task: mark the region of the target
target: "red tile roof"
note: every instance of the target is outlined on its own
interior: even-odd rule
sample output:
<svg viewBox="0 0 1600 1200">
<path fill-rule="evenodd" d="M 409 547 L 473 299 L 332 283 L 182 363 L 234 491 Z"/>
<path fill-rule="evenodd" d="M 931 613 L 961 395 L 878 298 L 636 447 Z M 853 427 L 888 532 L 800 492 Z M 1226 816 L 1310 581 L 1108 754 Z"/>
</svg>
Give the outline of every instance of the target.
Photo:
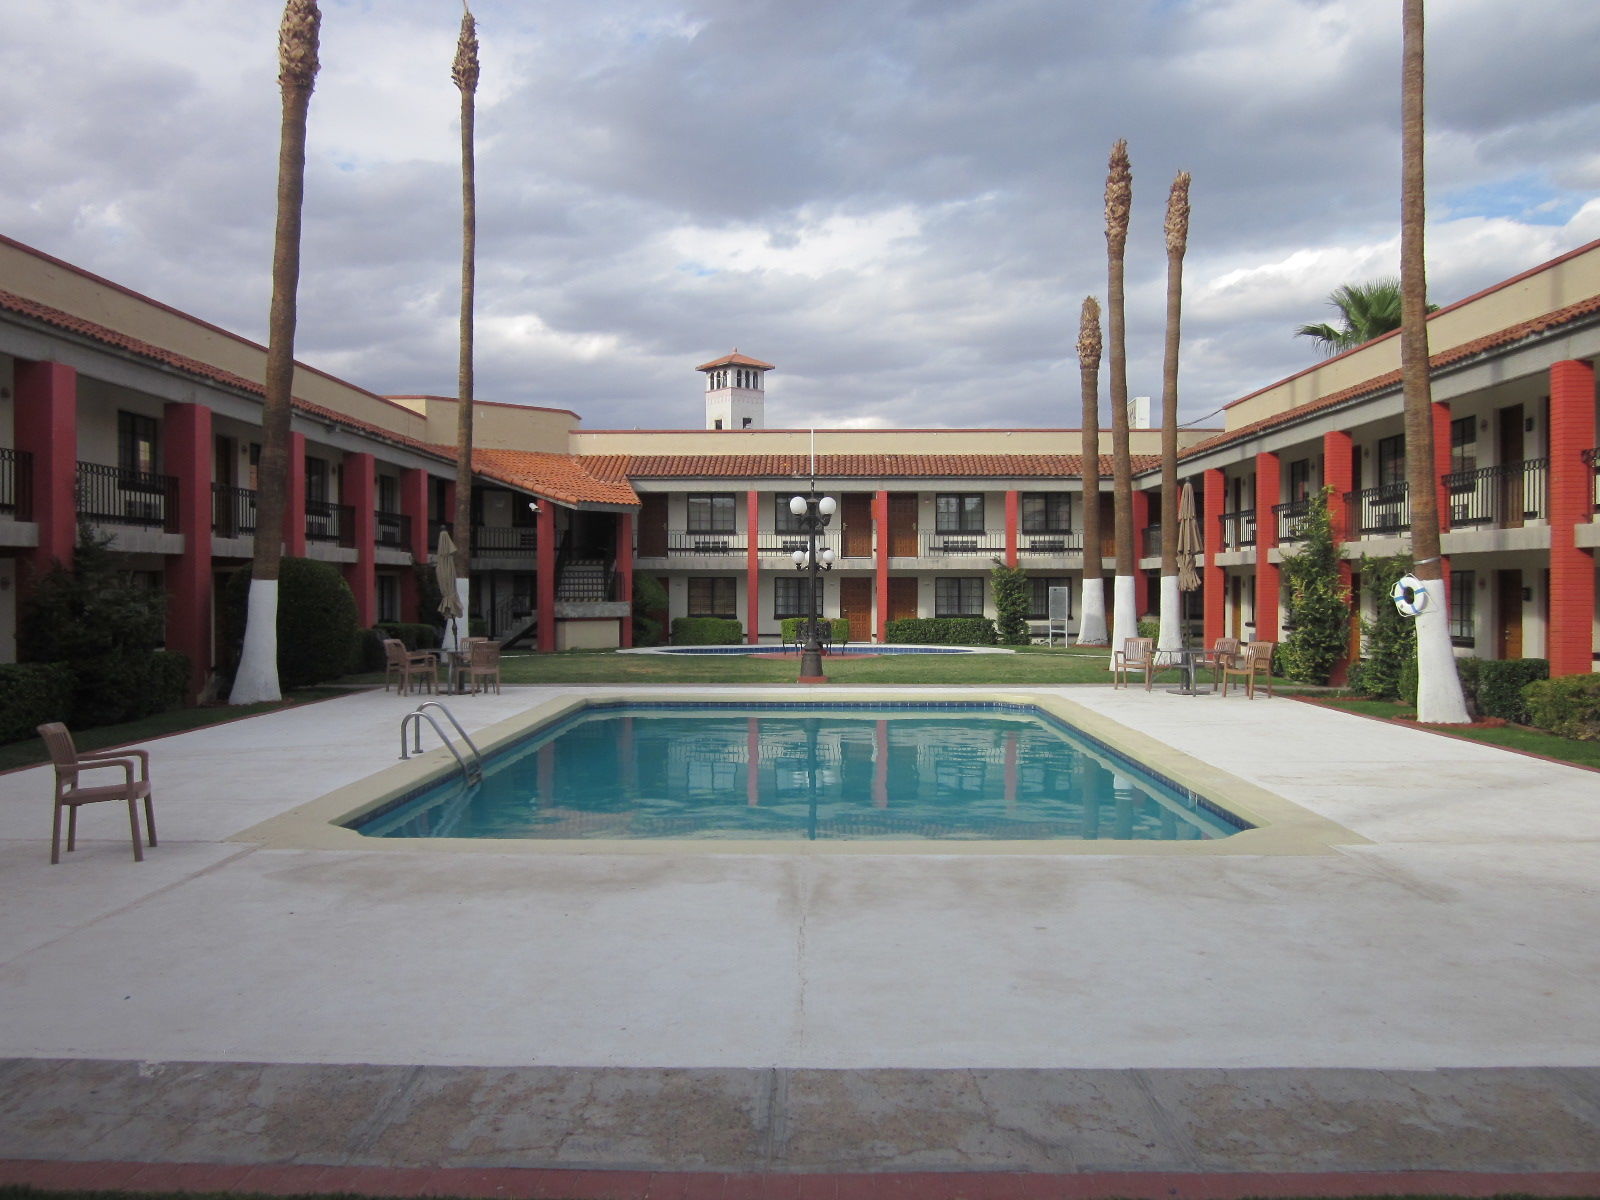
<svg viewBox="0 0 1600 1200">
<path fill-rule="evenodd" d="M 522 488 L 561 503 L 580 505 L 587 503 L 636 506 L 640 503 L 637 495 L 626 479 L 593 471 L 588 460 L 564 454 L 480 448 L 473 451 L 473 464 L 475 472 Z"/>
<path fill-rule="evenodd" d="M 1059 454 L 817 454 L 816 471 L 819 478 L 1074 478 L 1081 475 L 1082 456 Z M 586 455 L 580 460 L 593 475 L 606 479 L 790 479 L 807 477 L 811 465 L 808 454 L 764 454 Z M 1144 470 L 1159 464 L 1159 456 L 1134 455 L 1134 470 Z M 1101 474 L 1108 477 L 1112 470 L 1111 456 L 1101 456 Z"/>
<path fill-rule="evenodd" d="M 722 366 L 732 365 L 739 366 L 749 366 L 767 370 L 772 370 L 776 369 L 773 365 L 740 353 L 735 349 L 732 353 L 699 365 L 696 370 L 703 371 Z"/>
</svg>

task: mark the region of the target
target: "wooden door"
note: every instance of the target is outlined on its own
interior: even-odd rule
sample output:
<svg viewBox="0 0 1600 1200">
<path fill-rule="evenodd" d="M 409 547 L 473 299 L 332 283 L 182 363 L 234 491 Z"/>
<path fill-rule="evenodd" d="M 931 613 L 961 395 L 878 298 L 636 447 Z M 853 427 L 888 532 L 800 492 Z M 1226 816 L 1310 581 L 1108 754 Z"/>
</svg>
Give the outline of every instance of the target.
<svg viewBox="0 0 1600 1200">
<path fill-rule="evenodd" d="M 844 558 L 871 558 L 873 537 L 872 524 L 872 497 L 870 493 L 845 493 L 841 499 L 841 553 Z"/>
<path fill-rule="evenodd" d="M 840 579 L 839 602 L 840 614 L 849 624 L 849 641 L 864 642 L 871 640 L 873 631 L 872 622 L 872 578 L 868 576 L 845 576 Z"/>
<path fill-rule="evenodd" d="M 917 617 L 917 582 L 915 578 L 897 577 L 889 580 L 888 620 Z"/>
<path fill-rule="evenodd" d="M 888 511 L 889 537 L 890 557 L 915 557 L 919 555 L 918 538 L 918 496 L 914 493 L 892 493 L 889 498 Z"/>
<path fill-rule="evenodd" d="M 1524 423 L 1522 406 L 1518 404 L 1497 410 L 1497 461 L 1504 466 L 1521 463 L 1524 456 Z M 1523 475 L 1519 470 L 1501 476 L 1498 483 L 1497 508 L 1497 525 L 1506 528 L 1520 528 L 1524 522 L 1525 499 L 1523 493 Z"/>
<path fill-rule="evenodd" d="M 1116 559 L 1115 522 L 1115 504 L 1113 492 L 1108 487 L 1101 492 L 1099 497 L 1100 517 L 1100 551 L 1102 559 Z"/>
<path fill-rule="evenodd" d="M 667 495 L 659 493 L 646 493 L 641 496 L 641 507 L 638 519 L 638 556 L 642 558 L 667 557 Z"/>
<path fill-rule="evenodd" d="M 1523 655 L 1522 615 L 1523 611 L 1523 583 L 1521 569 L 1496 570 L 1496 622 L 1497 628 L 1496 645 L 1497 657 L 1503 660 L 1520 659 Z"/>
<path fill-rule="evenodd" d="M 1230 575 L 1228 580 L 1229 588 L 1229 634 L 1233 639 L 1242 641 L 1242 615 L 1243 603 L 1242 576 Z"/>
</svg>

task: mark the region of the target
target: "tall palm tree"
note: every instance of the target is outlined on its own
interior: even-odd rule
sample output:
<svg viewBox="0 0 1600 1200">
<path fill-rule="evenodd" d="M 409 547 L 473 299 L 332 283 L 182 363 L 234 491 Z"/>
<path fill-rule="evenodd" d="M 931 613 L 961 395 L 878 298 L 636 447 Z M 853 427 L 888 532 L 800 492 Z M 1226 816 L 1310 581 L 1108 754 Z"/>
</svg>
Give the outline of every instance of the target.
<svg viewBox="0 0 1600 1200">
<path fill-rule="evenodd" d="M 461 94 L 462 254 L 459 338 L 457 460 L 454 524 L 456 587 L 464 615 L 469 615 L 473 421 L 473 354 L 475 274 L 475 94 L 479 77 L 478 44 L 473 16 L 465 4 L 451 76 Z"/>
<path fill-rule="evenodd" d="M 1125 140 L 1119 139 L 1111 151 L 1105 194 L 1106 236 L 1108 248 L 1108 318 L 1113 458 L 1115 566 L 1111 638 L 1114 650 L 1123 646 L 1126 639 L 1138 635 L 1134 572 L 1136 568 L 1132 515 L 1132 482 L 1129 436 L 1124 303 L 1124 256 L 1131 209 L 1131 169 Z"/>
<path fill-rule="evenodd" d="M 1313 338 L 1325 354 L 1330 356 L 1352 348 L 1401 327 L 1402 314 L 1401 283 L 1397 277 L 1386 277 L 1364 283 L 1342 285 L 1329 295 L 1327 302 L 1339 312 L 1339 326 L 1322 323 L 1301 325 L 1295 335 Z M 1427 311 L 1432 312 L 1437 306 L 1428 304 Z"/>
<path fill-rule="evenodd" d="M 320 15 L 316 0 L 287 0 L 279 29 L 281 116 L 276 219 L 268 345 L 265 372 L 261 462 L 258 475 L 257 516 L 244 642 L 229 702 L 236 704 L 278 700 L 281 696 L 277 665 L 277 607 L 287 481 L 302 216 L 307 113 L 318 67 Z"/>
<path fill-rule="evenodd" d="M 1107 642 L 1103 564 L 1100 547 L 1100 474 L 1098 376 L 1102 347 L 1099 304 L 1092 295 L 1082 302 L 1077 350 L 1080 364 L 1082 408 L 1083 550 L 1082 589 L 1078 645 L 1104 646 Z"/>
<path fill-rule="evenodd" d="M 1189 201 L 1190 173 L 1179 171 L 1171 186 L 1165 222 L 1165 235 L 1168 265 L 1164 359 L 1161 494 L 1162 524 L 1160 594 L 1160 633 L 1158 649 L 1179 650 L 1182 646 L 1182 597 L 1178 577 L 1177 383 L 1179 356 L 1183 258 L 1186 252 L 1190 210 Z"/>
<path fill-rule="evenodd" d="M 1417 619 L 1418 720 L 1432 723 L 1466 723 L 1468 719 L 1448 630 L 1447 595 L 1442 571 L 1429 370 L 1424 242 L 1425 202 L 1424 143 L 1424 17 L 1422 0 L 1404 0 L 1402 65 L 1401 366 L 1404 407 L 1407 482 L 1410 495 L 1413 572 L 1422 583 L 1428 597 Z"/>
</svg>

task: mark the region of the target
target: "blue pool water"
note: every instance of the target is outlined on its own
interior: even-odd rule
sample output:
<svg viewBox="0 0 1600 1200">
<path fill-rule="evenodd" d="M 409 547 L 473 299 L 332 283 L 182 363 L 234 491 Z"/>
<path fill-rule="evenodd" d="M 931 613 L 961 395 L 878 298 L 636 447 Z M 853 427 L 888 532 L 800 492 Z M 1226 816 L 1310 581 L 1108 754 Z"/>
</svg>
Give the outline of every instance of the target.
<svg viewBox="0 0 1600 1200">
<path fill-rule="evenodd" d="M 1061 840 L 1108 839 L 1202 840 L 1225 837 L 1250 825 L 1030 705 L 973 702 L 918 704 L 705 702 L 692 705 L 597 703 L 536 730 L 488 759 L 482 785 L 466 787 L 459 775 L 395 800 L 351 824 L 366 836 L 567 839 Z"/>
</svg>

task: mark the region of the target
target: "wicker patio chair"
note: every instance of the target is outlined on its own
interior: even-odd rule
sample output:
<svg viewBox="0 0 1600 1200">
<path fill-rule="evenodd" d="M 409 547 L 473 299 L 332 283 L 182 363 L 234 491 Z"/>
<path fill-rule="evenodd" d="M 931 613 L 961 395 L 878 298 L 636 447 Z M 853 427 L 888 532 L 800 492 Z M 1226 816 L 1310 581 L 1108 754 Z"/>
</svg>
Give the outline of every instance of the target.
<svg viewBox="0 0 1600 1200">
<path fill-rule="evenodd" d="M 386 661 L 385 691 L 387 691 L 391 680 L 395 680 L 399 693 L 404 694 L 412 690 L 413 680 L 418 691 L 425 684 L 428 691 L 435 692 L 437 688 L 438 655 L 431 651 L 409 651 L 399 639 L 383 639 Z"/>
<path fill-rule="evenodd" d="M 1125 638 L 1123 650 L 1113 651 L 1113 677 L 1114 687 L 1126 686 L 1130 674 L 1138 673 L 1143 675 L 1147 692 L 1152 689 L 1153 675 L 1157 665 L 1157 656 L 1154 649 L 1154 638 Z"/>
<path fill-rule="evenodd" d="M 149 771 L 149 753 L 142 749 L 127 749 L 110 752 L 77 752 L 69 730 L 62 723 L 48 723 L 36 727 L 51 757 L 55 774 L 55 795 L 50 863 L 59 864 L 61 812 L 68 809 L 67 852 L 74 851 L 78 807 L 91 803 L 127 801 L 135 861 L 143 861 L 137 802 L 143 801 L 148 842 L 153 848 L 157 843 Z M 79 785 L 79 777 L 82 772 L 105 767 L 118 767 L 124 771 L 124 780 L 118 783 L 90 786 Z M 134 760 L 139 762 L 139 778 L 134 777 Z"/>
<path fill-rule="evenodd" d="M 1221 668 L 1222 696 L 1227 697 L 1231 678 L 1243 679 L 1248 699 L 1253 699 L 1257 680 L 1265 680 L 1268 696 L 1273 697 L 1271 671 L 1273 654 L 1276 643 L 1271 641 L 1251 641 L 1242 654 L 1235 657 Z"/>
</svg>

